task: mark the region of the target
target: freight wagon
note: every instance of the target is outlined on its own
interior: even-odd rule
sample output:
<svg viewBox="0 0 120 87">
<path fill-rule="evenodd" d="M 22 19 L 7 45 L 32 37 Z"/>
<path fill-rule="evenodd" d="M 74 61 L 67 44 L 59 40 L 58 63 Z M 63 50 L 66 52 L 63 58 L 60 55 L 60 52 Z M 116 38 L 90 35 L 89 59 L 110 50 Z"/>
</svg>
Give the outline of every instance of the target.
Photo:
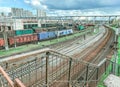
<svg viewBox="0 0 120 87">
<path fill-rule="evenodd" d="M 38 40 L 44 40 L 53 38 L 57 37 L 55 33 L 55 31 L 51 32 L 42 32 L 38 34 Z"/>
<path fill-rule="evenodd" d="M 22 31 L 19 30 L 18 32 L 18 30 L 12 33 L 10 34 L 12 35 L 8 35 L 11 37 L 8 37 L 8 42 L 9 46 L 13 46 L 16 42 L 17 45 L 26 44 L 27 43 L 40 41 L 49 39 L 56 38 L 61 36 L 68 35 L 73 33 L 73 30 L 72 29 L 69 29 L 65 30 L 55 31 L 45 32 L 47 31 L 43 32 L 34 34 L 32 33 L 34 32 L 30 31 L 28 33 L 28 29 L 26 32 L 26 30 L 22 32 Z M 0 38 L 0 47 L 3 47 L 5 43 L 3 39 L 4 38 Z M 16 32 L 16 36 L 14 35 Z"/>
<path fill-rule="evenodd" d="M 50 32 L 44 32 L 38 33 L 38 40 L 40 41 L 41 40 L 45 40 L 58 37 L 68 35 L 73 33 L 73 30 L 71 29 L 67 29 L 69 30 L 63 30 Z"/>
<path fill-rule="evenodd" d="M 16 30 L 15 32 L 16 36 L 28 34 L 33 34 L 35 32 L 31 29 L 27 29 L 23 30 Z"/>
<path fill-rule="evenodd" d="M 25 35 L 13 37 L 8 38 L 9 44 L 10 45 L 14 45 L 16 41 L 17 44 L 22 44 L 32 42 L 38 41 L 38 39 L 37 34 L 32 34 L 30 35 Z"/>
<path fill-rule="evenodd" d="M 4 42 L 3 38 L 0 38 L 0 48 L 2 45 L 3 47 L 5 43 Z"/>
<path fill-rule="evenodd" d="M 55 31 L 51 32 L 48 32 L 48 38 L 52 38 L 57 37 L 55 33 Z"/>
<path fill-rule="evenodd" d="M 84 30 L 86 28 L 82 25 L 79 25 L 78 28 L 78 30 Z"/>
<path fill-rule="evenodd" d="M 57 31 L 57 35 L 58 37 L 60 36 L 69 35 L 67 34 L 72 34 L 73 32 L 73 30 L 71 29 L 67 29 L 69 30 L 65 30 Z"/>
<path fill-rule="evenodd" d="M 66 29 L 67 33 L 65 34 L 72 34 L 73 32 L 73 30 L 72 29 L 68 29 L 67 31 Z"/>
<path fill-rule="evenodd" d="M 48 39 L 48 32 L 42 32 L 38 34 L 38 38 L 39 40 L 43 40 Z"/>
</svg>

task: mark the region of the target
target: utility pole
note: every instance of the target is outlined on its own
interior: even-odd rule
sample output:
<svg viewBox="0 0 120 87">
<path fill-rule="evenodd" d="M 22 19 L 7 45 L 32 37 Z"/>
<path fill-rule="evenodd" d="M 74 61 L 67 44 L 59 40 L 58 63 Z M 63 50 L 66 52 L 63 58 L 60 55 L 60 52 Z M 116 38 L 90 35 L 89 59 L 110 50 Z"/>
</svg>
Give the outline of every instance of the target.
<svg viewBox="0 0 120 87">
<path fill-rule="evenodd" d="M 12 12 L 12 16 L 14 17 L 14 30 L 16 30 L 16 16 L 18 16 L 14 13 L 16 13 L 16 7 L 15 9 L 16 1 L 17 0 L 14 0 L 14 7 L 15 11 Z M 16 45 L 16 40 L 15 33 L 13 37 L 14 37 L 14 46 L 16 49 L 17 43 Z"/>
<path fill-rule="evenodd" d="M 14 37 L 14 46 L 16 49 L 17 44 L 16 46 L 16 40 L 15 33 L 13 37 Z M 14 19 L 14 30 L 16 30 L 16 19 Z"/>
<path fill-rule="evenodd" d="M 118 54 L 118 50 L 117 52 L 118 48 L 117 46 L 118 44 L 118 37 L 119 33 L 118 30 L 120 29 L 117 28 L 115 32 L 116 34 L 115 33 L 115 38 L 114 45 L 115 43 L 114 48 L 114 63 L 113 70 L 114 70 L 113 72 L 116 76 L 117 72 L 117 66 Z"/>
<path fill-rule="evenodd" d="M 111 22 L 111 16 L 109 16 L 108 21 L 109 26 Z"/>
<path fill-rule="evenodd" d="M 5 44 L 5 50 L 9 50 L 7 37 L 7 31 L 6 33 L 7 27 L 8 26 L 2 26 L 3 34 L 3 36 Z"/>
</svg>

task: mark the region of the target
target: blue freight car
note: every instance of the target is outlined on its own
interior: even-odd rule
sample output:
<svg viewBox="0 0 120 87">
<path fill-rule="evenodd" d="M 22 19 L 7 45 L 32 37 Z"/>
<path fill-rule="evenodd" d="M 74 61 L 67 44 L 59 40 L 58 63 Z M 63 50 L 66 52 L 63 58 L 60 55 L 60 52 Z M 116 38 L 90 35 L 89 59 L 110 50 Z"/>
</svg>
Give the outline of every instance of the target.
<svg viewBox="0 0 120 87">
<path fill-rule="evenodd" d="M 57 31 L 57 36 L 62 36 L 67 34 L 66 30 L 60 30 L 62 31 Z"/>
<path fill-rule="evenodd" d="M 72 29 L 68 29 L 66 34 L 72 34 L 73 32 L 73 30 Z"/>
<path fill-rule="evenodd" d="M 49 33 L 47 32 L 40 32 L 42 33 L 38 33 L 38 40 L 43 40 L 48 39 L 49 35 Z"/>
<path fill-rule="evenodd" d="M 56 37 L 56 35 L 54 31 L 52 32 L 48 32 L 48 38 L 52 38 Z"/>
<path fill-rule="evenodd" d="M 73 32 L 73 30 L 71 29 L 69 29 L 67 30 L 56 31 L 50 32 L 42 32 L 38 34 L 38 40 L 43 40 L 50 39 L 56 37 L 64 36 L 65 35 L 72 34 Z"/>
</svg>

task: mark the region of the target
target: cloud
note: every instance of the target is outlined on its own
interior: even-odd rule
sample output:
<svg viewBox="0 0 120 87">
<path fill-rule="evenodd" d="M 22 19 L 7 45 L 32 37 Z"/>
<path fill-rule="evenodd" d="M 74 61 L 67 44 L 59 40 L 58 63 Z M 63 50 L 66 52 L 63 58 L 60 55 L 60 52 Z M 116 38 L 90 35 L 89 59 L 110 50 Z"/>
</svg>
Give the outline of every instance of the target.
<svg viewBox="0 0 120 87">
<path fill-rule="evenodd" d="M 47 9 L 47 6 L 42 4 L 41 1 L 43 0 L 39 1 L 41 0 L 24 0 L 25 3 L 30 5 L 34 8 L 45 9 Z"/>
<path fill-rule="evenodd" d="M 112 8 L 101 8 L 91 9 L 77 10 L 51 10 L 47 11 L 47 12 L 49 16 L 51 15 L 54 16 L 52 15 L 61 16 L 83 16 L 87 15 L 85 16 L 90 15 L 119 15 L 120 13 L 120 8 L 118 8 L 116 7 L 115 9 L 111 7 Z"/>
<path fill-rule="evenodd" d="M 119 11 L 118 9 L 116 11 L 116 7 L 117 8 L 120 8 L 120 0 L 24 0 L 25 3 L 29 4 L 35 8 L 38 8 L 47 10 L 47 12 L 51 15 L 89 15 L 87 14 L 92 15 L 96 15 L 111 14 L 117 13 L 118 15 Z M 52 9 L 52 13 L 51 11 Z"/>
<path fill-rule="evenodd" d="M 41 4 L 39 0 L 31 0 L 31 4 L 34 6 L 40 6 Z"/>
<path fill-rule="evenodd" d="M 11 12 L 11 8 L 7 7 L 0 7 L 0 12 L 5 12 L 6 13 Z"/>
<path fill-rule="evenodd" d="M 30 0 L 24 0 L 25 3 L 30 4 L 31 3 Z"/>
<path fill-rule="evenodd" d="M 52 13 L 49 11 L 47 11 L 51 14 L 52 14 L 56 15 L 54 14 L 60 15 L 58 14 L 65 15 L 75 15 L 73 14 L 77 11 L 74 10 L 78 10 L 79 11 L 78 14 L 82 14 L 86 15 L 88 12 L 90 15 L 95 14 L 99 14 L 112 13 L 110 11 L 111 11 L 115 12 L 114 10 L 119 7 L 120 9 L 120 0 L 24 0 L 25 3 L 29 4 L 34 7 L 37 8 L 48 10 L 52 10 L 53 11 Z M 81 11 L 83 13 L 80 13 L 80 9 Z M 106 9 L 106 8 L 110 8 L 110 9 Z M 107 10 L 111 10 L 109 11 Z"/>
<path fill-rule="evenodd" d="M 118 0 L 99 0 L 99 2 L 101 5 L 108 6 L 119 6 L 120 5 L 120 1 Z"/>
<path fill-rule="evenodd" d="M 29 9 L 29 8 L 31 9 L 36 8 L 34 9 L 38 8 L 41 9 L 46 10 L 47 14 L 50 15 L 66 16 L 70 16 L 74 15 L 72 16 L 83 15 L 98 15 L 115 14 L 120 14 L 120 0 L 11 0 L 3 1 L 5 0 L 0 0 L 0 6 L 3 7 L 8 7 L 6 6 L 12 7 L 16 7 L 20 8 Z M 4 8 L 0 9 L 1 13 L 2 11 L 6 12 L 9 12 L 9 9 L 7 8 L 2 9 Z"/>
<path fill-rule="evenodd" d="M 48 7 L 49 9 L 64 10 L 79 10 L 88 9 L 101 8 L 105 7 L 118 6 L 120 5 L 120 0 L 43 0 L 45 1 L 42 0 L 42 3 Z"/>
</svg>

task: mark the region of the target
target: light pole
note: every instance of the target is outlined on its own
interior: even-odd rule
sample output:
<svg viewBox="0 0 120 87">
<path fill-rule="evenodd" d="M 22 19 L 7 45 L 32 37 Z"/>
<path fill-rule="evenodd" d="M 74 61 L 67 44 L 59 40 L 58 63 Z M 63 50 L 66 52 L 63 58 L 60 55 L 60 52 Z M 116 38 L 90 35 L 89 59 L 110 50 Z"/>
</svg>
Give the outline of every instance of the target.
<svg viewBox="0 0 120 87">
<path fill-rule="evenodd" d="M 12 17 L 14 17 L 14 30 L 16 30 L 16 17 L 15 19 L 16 15 L 16 8 L 14 8 L 14 9 L 12 13 Z M 14 36 L 14 46 L 16 49 L 17 44 L 16 46 L 16 41 L 15 32 L 13 38 Z M 14 7 L 15 7 L 15 4 L 16 0 L 14 0 Z"/>
<path fill-rule="evenodd" d="M 14 36 L 14 46 L 16 49 L 16 41 L 15 32 L 13 38 Z M 16 30 L 16 19 L 14 19 L 14 30 Z"/>
<path fill-rule="evenodd" d="M 118 43 L 118 39 L 119 31 L 118 33 L 119 29 L 117 28 L 115 32 L 116 33 L 115 36 L 115 40 L 114 44 L 115 42 L 114 51 L 114 73 L 116 76 L 117 72 L 117 65 L 118 61 L 117 63 L 118 59 L 118 51 L 117 50 L 118 46 L 117 48 Z"/>
<path fill-rule="evenodd" d="M 5 50 L 9 50 L 7 38 L 7 32 L 6 34 L 7 27 L 6 22 L 7 24 L 6 18 L 6 16 L 4 20 L 2 20 L 3 22 L 2 30 L 3 32 L 3 36 L 5 44 Z M 4 25 L 4 23 L 5 23 L 5 24 Z"/>
</svg>

